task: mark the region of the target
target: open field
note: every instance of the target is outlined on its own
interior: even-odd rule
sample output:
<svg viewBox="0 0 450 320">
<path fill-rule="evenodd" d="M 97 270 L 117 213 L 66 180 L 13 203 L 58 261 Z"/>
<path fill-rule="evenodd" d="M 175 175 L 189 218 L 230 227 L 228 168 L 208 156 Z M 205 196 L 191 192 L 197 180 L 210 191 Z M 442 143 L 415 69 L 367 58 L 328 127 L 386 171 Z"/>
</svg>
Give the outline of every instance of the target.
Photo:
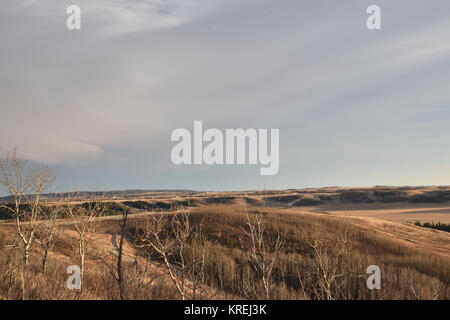
<svg viewBox="0 0 450 320">
<path fill-rule="evenodd" d="M 388 204 L 382 203 L 378 203 L 374 204 L 342 204 L 318 206 L 319 210 L 323 211 L 327 211 L 331 213 L 346 216 L 355 216 L 366 217 L 399 222 L 413 222 L 418 221 L 422 222 L 433 221 L 438 221 L 446 223 L 450 223 L 450 205 L 440 204 L 424 204 L 394 203 Z"/>
</svg>

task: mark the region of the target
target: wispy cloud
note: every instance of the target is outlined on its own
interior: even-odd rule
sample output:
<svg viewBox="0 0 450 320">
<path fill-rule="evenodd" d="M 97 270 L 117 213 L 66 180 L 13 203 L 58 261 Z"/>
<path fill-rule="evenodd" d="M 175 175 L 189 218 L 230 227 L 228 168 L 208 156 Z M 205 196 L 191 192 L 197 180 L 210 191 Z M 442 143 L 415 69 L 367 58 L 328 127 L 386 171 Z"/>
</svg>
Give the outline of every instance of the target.
<svg viewBox="0 0 450 320">
<path fill-rule="evenodd" d="M 224 0 L 135 0 L 131 1 L 109 0 L 106 0 L 95 3 L 90 10 L 103 16 L 105 21 L 115 25 L 104 28 L 106 31 L 112 33 L 120 33 L 176 27 L 201 16 L 215 9 Z"/>
<path fill-rule="evenodd" d="M 92 28 L 91 31 L 96 30 L 100 32 L 112 35 L 176 27 L 188 22 L 216 9 L 223 0 L 98 0 L 94 1 L 88 0 L 80 0 L 73 2 L 64 0 L 57 3 L 53 0 L 24 0 L 19 4 L 33 11 L 35 15 L 61 14 L 61 9 L 70 4 L 75 4 L 80 6 L 83 17 L 87 23 L 95 24 L 97 28 Z"/>
<path fill-rule="evenodd" d="M 98 146 L 78 141 L 61 138 L 53 136 L 44 136 L 32 137 L 16 136 L 10 137 L 6 134 L 5 138 L 11 138 L 1 144 L 4 150 L 0 150 L 2 152 L 11 150 L 17 147 L 20 156 L 33 161 L 55 165 L 62 164 L 72 166 L 84 166 L 100 160 L 103 154 L 103 150 Z"/>
</svg>

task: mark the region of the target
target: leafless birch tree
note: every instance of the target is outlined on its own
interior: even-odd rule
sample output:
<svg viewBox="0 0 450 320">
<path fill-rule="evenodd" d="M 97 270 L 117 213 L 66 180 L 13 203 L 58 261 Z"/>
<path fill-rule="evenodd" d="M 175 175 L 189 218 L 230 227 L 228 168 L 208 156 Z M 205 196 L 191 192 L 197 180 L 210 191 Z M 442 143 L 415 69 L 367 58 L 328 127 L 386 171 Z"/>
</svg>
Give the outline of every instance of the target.
<svg viewBox="0 0 450 320">
<path fill-rule="evenodd" d="M 14 220 L 17 234 L 22 244 L 24 265 L 27 265 L 29 260 L 29 252 L 35 238 L 35 234 L 44 221 L 44 208 L 42 199 L 42 195 L 53 181 L 54 177 L 48 167 L 33 164 L 25 160 L 18 157 L 16 150 L 0 158 L 0 182 L 7 190 L 12 198 L 12 203 L 5 204 L 1 204 L 1 207 L 9 211 L 13 220 Z"/>
<path fill-rule="evenodd" d="M 42 272 L 46 272 L 48 257 L 50 252 L 56 243 L 59 232 L 56 229 L 56 222 L 59 216 L 60 208 L 59 204 L 53 206 L 48 206 L 45 210 L 45 221 L 43 224 L 38 236 L 43 253 L 42 260 Z"/>
<path fill-rule="evenodd" d="M 104 215 L 107 209 L 107 205 L 104 201 L 105 196 L 99 196 L 95 195 L 82 204 L 79 203 L 81 199 L 75 194 L 70 194 L 62 198 L 62 205 L 71 219 L 77 235 L 77 252 L 80 270 L 81 287 L 80 292 L 83 288 L 83 282 L 85 271 L 85 260 L 86 254 L 91 245 L 98 228 L 99 223 L 98 218 Z"/>
<path fill-rule="evenodd" d="M 142 231 L 138 236 L 137 246 L 149 248 L 158 254 L 165 264 L 170 279 L 183 300 L 190 299 L 195 299 L 199 296 L 210 298 L 216 294 L 205 285 L 205 271 L 204 273 L 206 255 L 205 244 L 201 239 L 201 228 L 195 228 L 191 225 L 189 217 L 189 212 L 183 208 L 182 210 L 174 215 L 161 214 L 157 215 L 152 215 L 147 221 L 146 225 Z"/>
<path fill-rule="evenodd" d="M 242 246 L 248 260 L 253 270 L 256 272 L 262 283 L 265 297 L 267 299 L 271 299 L 271 289 L 272 273 L 274 265 L 281 251 L 283 244 L 283 240 L 279 232 L 275 238 L 271 238 L 267 230 L 267 222 L 264 218 L 262 212 L 255 215 L 253 219 L 250 216 L 246 208 L 246 212 L 247 222 L 243 228 L 243 230 L 250 245 L 249 249 L 246 248 L 249 246 L 243 243 Z"/>
</svg>

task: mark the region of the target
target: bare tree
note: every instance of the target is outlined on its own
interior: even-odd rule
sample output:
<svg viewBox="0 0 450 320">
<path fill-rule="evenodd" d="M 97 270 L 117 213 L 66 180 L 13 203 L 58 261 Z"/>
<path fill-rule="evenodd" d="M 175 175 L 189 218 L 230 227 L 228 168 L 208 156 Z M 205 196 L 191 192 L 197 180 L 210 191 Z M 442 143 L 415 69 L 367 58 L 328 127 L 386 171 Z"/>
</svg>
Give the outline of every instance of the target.
<svg viewBox="0 0 450 320">
<path fill-rule="evenodd" d="M 164 274 L 160 270 L 161 266 L 163 266 L 164 262 L 159 262 L 155 263 L 152 269 L 152 262 L 149 254 L 147 253 L 144 267 L 140 268 L 138 260 L 139 260 L 137 255 L 133 264 L 134 266 L 131 273 L 128 276 L 133 283 L 135 289 L 131 292 L 134 294 L 134 300 L 138 297 L 144 299 L 150 298 L 145 294 L 145 290 L 149 288 L 157 281 L 161 280 Z"/>
<path fill-rule="evenodd" d="M 412 279 L 412 276 L 408 275 L 403 271 L 402 272 L 402 276 L 403 280 L 406 285 L 406 289 L 411 293 L 414 298 L 414 299 L 419 300 L 421 299 L 419 292 L 418 293 L 416 289 L 414 283 Z"/>
<path fill-rule="evenodd" d="M 335 258 L 339 259 L 341 252 L 336 253 L 338 256 L 333 258 L 328 252 L 326 252 L 324 243 L 318 239 L 314 239 L 309 244 L 313 252 L 314 258 L 312 262 L 312 273 L 315 277 L 315 279 L 319 289 L 316 293 L 316 297 L 320 297 L 321 299 L 332 300 L 335 298 L 334 291 L 334 286 L 338 280 L 346 274 L 340 272 L 339 267 L 337 263 L 335 263 Z"/>
<path fill-rule="evenodd" d="M 435 279 L 432 283 L 432 300 L 438 300 L 441 294 L 441 288 L 440 281 L 437 279 Z"/>
<path fill-rule="evenodd" d="M 16 231 L 21 241 L 23 250 L 23 259 L 24 265 L 27 265 L 29 260 L 29 252 L 35 238 L 36 232 L 44 221 L 44 208 L 41 196 L 47 190 L 49 186 L 54 180 L 54 177 L 47 166 L 34 165 L 27 161 L 18 157 L 16 150 L 0 158 L 0 182 L 7 190 L 12 198 L 12 204 L 1 204 L 1 207 L 9 211 L 15 223 Z"/>
<path fill-rule="evenodd" d="M 177 291 L 183 300 L 190 299 L 195 299 L 199 296 L 212 298 L 216 294 L 205 285 L 205 267 L 206 255 L 205 242 L 201 236 L 202 234 L 201 227 L 195 228 L 191 225 L 188 211 L 183 208 L 181 211 L 172 216 L 166 214 L 152 215 L 139 235 L 136 246 L 149 248 L 158 254 L 166 266 L 168 274 Z"/>
<path fill-rule="evenodd" d="M 169 224 L 167 215 L 162 214 L 153 216 L 148 220 L 141 234 L 139 236 L 137 247 L 150 247 L 161 257 L 168 271 L 169 277 L 183 300 L 187 299 L 184 283 L 184 279 L 180 279 L 177 273 L 177 271 L 171 260 L 173 253 L 176 241 L 174 238 L 163 233 Z"/>
<path fill-rule="evenodd" d="M 343 297 L 342 287 L 346 276 L 350 276 L 350 268 L 349 264 L 351 251 L 352 235 L 347 225 L 338 231 L 331 245 L 326 243 L 320 235 L 320 229 L 310 237 L 308 244 L 311 250 L 312 258 L 308 262 L 308 269 L 302 270 L 305 275 L 302 277 L 298 269 L 298 276 L 303 292 L 308 291 L 311 293 L 313 298 L 318 299 L 332 300 Z M 301 279 L 305 276 L 306 280 Z"/>
<path fill-rule="evenodd" d="M 118 283 L 120 299 L 124 301 L 125 295 L 125 290 L 126 282 L 124 278 L 124 272 L 122 264 L 123 248 L 124 239 L 126 231 L 126 227 L 128 216 L 130 210 L 128 209 L 122 211 L 122 220 L 120 232 L 120 236 L 117 255 L 117 265 L 115 270 L 106 260 L 106 259 L 97 254 L 102 261 L 108 268 L 112 277 Z"/>
<path fill-rule="evenodd" d="M 83 289 L 83 282 L 85 271 L 85 260 L 86 254 L 91 245 L 98 228 L 98 218 L 102 216 L 107 210 L 107 205 L 104 201 L 104 195 L 99 196 L 95 195 L 82 204 L 76 203 L 81 201 L 77 194 L 70 194 L 62 198 L 62 205 L 72 220 L 77 236 L 77 249 L 76 249 L 78 256 L 80 271 L 81 286 L 80 291 Z"/>
<path fill-rule="evenodd" d="M 271 289 L 272 273 L 274 265 L 281 251 L 284 242 L 279 232 L 277 232 L 276 238 L 272 238 L 267 231 L 267 222 L 264 218 L 262 212 L 256 214 L 252 220 L 246 208 L 246 212 L 247 222 L 243 228 L 245 234 L 250 243 L 249 251 L 244 244 L 243 249 L 252 268 L 257 274 L 261 281 L 263 286 L 265 298 L 270 300 L 271 296 Z"/>
<path fill-rule="evenodd" d="M 55 206 L 46 208 L 45 217 L 46 218 L 45 222 L 42 226 L 41 231 L 38 236 L 43 253 L 42 262 L 42 272 L 46 271 L 49 252 L 50 252 L 56 243 L 59 232 L 57 232 L 55 227 L 56 225 L 56 221 L 58 218 L 60 209 L 59 204 Z"/>
</svg>

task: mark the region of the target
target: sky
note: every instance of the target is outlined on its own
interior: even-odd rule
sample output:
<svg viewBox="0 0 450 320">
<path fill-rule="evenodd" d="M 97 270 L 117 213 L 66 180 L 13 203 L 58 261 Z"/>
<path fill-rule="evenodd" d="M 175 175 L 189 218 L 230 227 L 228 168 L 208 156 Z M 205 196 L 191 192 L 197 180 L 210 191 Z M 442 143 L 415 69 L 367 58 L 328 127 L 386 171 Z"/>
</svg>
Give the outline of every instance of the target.
<svg viewBox="0 0 450 320">
<path fill-rule="evenodd" d="M 448 185 L 450 180 L 450 2 L 446 0 L 343 0 L 337 1 L 313 0 L 126 0 L 2 0 L 0 4 L 0 153 L 11 151 L 16 145 L 20 155 L 29 160 L 49 165 L 58 174 L 54 188 L 58 190 L 183 189 L 208 190 L 251 190 L 336 186 L 411 185 Z M 174 144 L 169 137 L 177 127 L 192 131 L 194 120 L 202 120 L 204 128 L 276 128 L 280 131 L 279 174 L 261 177 L 258 165 L 175 166 L 169 157 Z M 370 30 L 366 27 L 367 7 L 373 3 L 381 8 L 382 30 Z M 66 29 L 67 7 L 73 3 L 81 8 L 81 30 Z"/>
</svg>

